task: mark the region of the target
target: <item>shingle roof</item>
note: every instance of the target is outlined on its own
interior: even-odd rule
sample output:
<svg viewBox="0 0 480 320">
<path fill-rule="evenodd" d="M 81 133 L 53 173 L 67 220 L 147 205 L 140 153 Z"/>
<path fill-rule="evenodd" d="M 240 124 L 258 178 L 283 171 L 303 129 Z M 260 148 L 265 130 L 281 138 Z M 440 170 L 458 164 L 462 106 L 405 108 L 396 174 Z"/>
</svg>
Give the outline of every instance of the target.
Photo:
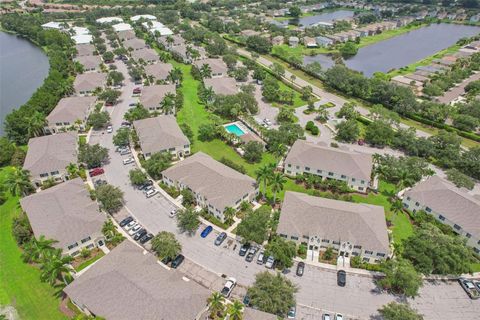
<svg viewBox="0 0 480 320">
<path fill-rule="evenodd" d="M 81 91 L 92 91 L 99 87 L 101 88 L 105 85 L 107 77 L 105 73 L 92 72 L 90 73 L 86 73 L 77 75 L 73 84 L 74 88 L 77 93 Z"/>
<path fill-rule="evenodd" d="M 466 189 L 460 189 L 451 183 L 437 176 L 432 176 L 419 183 L 411 189 L 405 192 L 405 197 L 409 197 L 430 208 L 437 213 L 442 215 L 449 220 L 458 225 L 473 235 L 480 235 L 480 200 L 473 196 L 467 193 Z"/>
<path fill-rule="evenodd" d="M 211 87 L 215 93 L 215 94 L 222 95 L 233 95 L 238 93 L 238 89 L 236 80 L 234 78 L 228 77 L 223 77 L 221 78 L 210 78 L 204 79 L 205 88 L 206 87 Z"/>
<path fill-rule="evenodd" d="M 43 235 L 47 238 L 54 239 L 59 242 L 54 245 L 59 248 L 63 248 L 94 234 L 101 234 L 101 229 L 106 218 L 105 214 L 101 213 L 96 202 L 92 201 L 85 185 L 81 178 L 74 179 L 21 199 L 21 206 L 28 216 L 32 228 L 36 237 Z"/>
<path fill-rule="evenodd" d="M 202 152 L 198 152 L 182 161 L 170 168 L 162 172 L 166 176 L 171 179 L 189 187 L 194 192 L 199 193 L 207 198 L 210 203 L 220 210 L 233 205 L 238 200 L 246 194 L 254 191 L 256 187 L 256 183 L 254 179 L 246 175 L 242 174 L 227 166 L 219 162 Z"/>
<path fill-rule="evenodd" d="M 163 115 L 157 117 L 134 121 L 134 126 L 138 136 L 143 153 L 153 153 L 175 147 L 184 147 L 184 145 L 190 144 L 189 140 L 183 133 L 178 125 L 174 116 L 170 115 Z"/>
<path fill-rule="evenodd" d="M 215 58 L 206 58 L 208 59 L 203 59 L 194 61 L 193 64 L 199 69 L 203 68 L 201 67 L 206 64 L 210 66 L 212 74 L 221 74 L 219 73 L 226 74 L 228 69 L 228 68 L 224 61 L 221 59 Z"/>
<path fill-rule="evenodd" d="M 28 149 L 23 168 L 30 171 L 33 176 L 37 176 L 43 173 L 49 173 L 55 171 L 63 171 L 71 163 L 77 163 L 77 154 L 76 150 L 77 144 L 77 138 L 75 133 L 69 132 L 53 135 L 31 138 L 28 143 Z"/>
<path fill-rule="evenodd" d="M 119 31 L 117 34 L 118 37 L 121 41 L 135 38 L 136 37 L 135 33 L 131 30 L 125 30 L 123 31 Z"/>
<path fill-rule="evenodd" d="M 77 119 L 84 120 L 88 113 L 88 110 L 95 104 L 96 98 L 88 96 L 86 97 L 70 97 L 62 98 L 56 106 L 50 113 L 46 118 L 49 125 L 53 125 L 60 122 L 70 122 L 72 125 Z"/>
<path fill-rule="evenodd" d="M 173 40 L 173 46 L 185 45 L 185 40 L 179 35 L 171 35 L 171 36 L 162 36 L 158 38 L 158 41 L 164 45 L 164 46 L 168 46 L 169 45 L 168 40 L 167 42 L 168 37 L 171 37 Z"/>
<path fill-rule="evenodd" d="M 258 310 L 251 308 L 245 307 L 244 309 L 243 316 L 243 320 L 276 320 L 278 319 L 276 315 L 275 315 Z"/>
<path fill-rule="evenodd" d="M 140 103 L 146 108 L 157 108 L 163 100 L 167 93 L 176 94 L 176 87 L 172 83 L 167 85 L 159 85 L 147 86 L 143 88 L 140 98 Z"/>
<path fill-rule="evenodd" d="M 131 52 L 131 55 L 134 60 L 138 60 L 142 59 L 145 61 L 158 61 L 160 60 L 158 55 L 155 50 L 154 50 L 150 48 L 145 48 L 137 50 Z"/>
<path fill-rule="evenodd" d="M 348 241 L 355 245 L 361 245 L 363 249 L 386 253 L 389 253 L 389 243 L 386 222 L 383 207 L 374 205 L 354 203 L 323 198 L 311 196 L 301 193 L 286 191 L 283 203 L 277 233 L 297 236 L 301 239 L 303 235 L 310 236 L 320 236 L 325 239 L 344 241 Z"/>
<path fill-rule="evenodd" d="M 90 311 L 107 319 L 126 320 L 146 319 L 153 320 L 193 320 L 206 306 L 210 291 L 191 281 L 184 280 L 179 272 L 172 270 L 167 270 L 159 264 L 156 257 L 148 253 L 129 241 L 124 241 L 63 290 L 75 303 L 87 307 Z"/>
<path fill-rule="evenodd" d="M 101 58 L 98 56 L 90 55 L 86 55 L 84 56 L 79 56 L 74 59 L 76 61 L 77 61 L 85 67 L 85 69 L 95 69 L 99 67 L 102 62 Z"/>
<path fill-rule="evenodd" d="M 76 45 L 77 55 L 78 56 L 80 56 L 93 55 L 96 50 L 94 46 L 91 44 L 78 44 L 80 45 Z"/>
<path fill-rule="evenodd" d="M 305 167 L 315 168 L 344 175 L 369 181 L 371 177 L 372 167 L 373 164 L 371 155 L 324 146 L 301 140 L 297 140 L 294 144 L 289 152 L 285 161 L 286 164 L 299 165 Z"/>
<path fill-rule="evenodd" d="M 171 64 L 167 63 L 163 63 L 159 62 L 160 63 L 157 63 L 145 66 L 145 73 L 150 76 L 153 76 L 155 79 L 160 80 L 166 80 L 170 72 L 173 68 Z"/>
<path fill-rule="evenodd" d="M 133 38 L 129 40 L 126 40 L 123 42 L 123 46 L 128 49 L 128 48 L 132 48 L 133 50 L 137 50 L 148 47 L 147 46 L 145 40 L 137 38 Z"/>
</svg>

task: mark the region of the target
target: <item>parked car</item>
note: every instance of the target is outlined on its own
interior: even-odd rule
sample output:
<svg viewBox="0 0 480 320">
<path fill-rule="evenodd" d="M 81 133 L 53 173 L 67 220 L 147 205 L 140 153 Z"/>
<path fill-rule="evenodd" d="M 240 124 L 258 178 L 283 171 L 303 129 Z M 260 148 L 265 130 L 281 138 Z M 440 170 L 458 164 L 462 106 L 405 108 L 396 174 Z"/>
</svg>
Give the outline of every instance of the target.
<svg viewBox="0 0 480 320">
<path fill-rule="evenodd" d="M 106 129 L 107 133 L 112 133 L 113 132 L 113 128 L 110 124 L 108 127 L 107 125 L 107 131 Z"/>
<path fill-rule="evenodd" d="M 248 243 L 243 244 L 240 248 L 239 253 L 240 256 L 244 256 L 246 255 L 249 248 L 250 248 L 250 244 Z"/>
<path fill-rule="evenodd" d="M 125 218 L 118 224 L 122 227 L 126 226 L 129 223 L 133 221 L 133 218 L 130 216 L 129 216 Z"/>
<path fill-rule="evenodd" d="M 172 258 L 168 257 L 165 257 L 160 261 L 166 265 L 168 265 L 172 262 Z"/>
<path fill-rule="evenodd" d="M 134 236 L 133 239 L 137 241 L 141 238 L 146 234 L 147 234 L 147 232 L 145 228 L 140 229 Z"/>
<path fill-rule="evenodd" d="M 331 320 L 330 316 L 327 312 L 326 314 L 323 314 L 322 319 L 323 320 Z"/>
<path fill-rule="evenodd" d="M 157 194 L 158 192 L 158 190 L 154 189 L 150 189 L 152 190 L 149 190 L 146 192 L 145 193 L 146 198 L 150 198 Z"/>
<path fill-rule="evenodd" d="M 206 238 L 210 233 L 213 229 L 213 227 L 209 225 L 210 226 L 208 226 L 202 231 L 201 236 L 202 238 Z"/>
<path fill-rule="evenodd" d="M 346 284 L 346 272 L 343 270 L 339 270 L 337 273 L 337 282 L 338 286 L 344 287 Z"/>
<path fill-rule="evenodd" d="M 335 320 L 343 320 L 344 319 L 342 314 L 337 313 L 335 316 Z"/>
<path fill-rule="evenodd" d="M 144 244 L 153 238 L 153 234 L 149 233 L 145 235 L 140 238 L 139 241 L 142 244 Z"/>
<path fill-rule="evenodd" d="M 224 297 L 228 298 L 236 285 L 236 279 L 234 278 L 228 278 L 226 283 L 221 291 L 221 293 Z"/>
<path fill-rule="evenodd" d="M 301 277 L 302 275 L 303 277 L 304 272 L 305 264 L 304 262 L 300 262 L 297 264 L 296 275 Z"/>
<path fill-rule="evenodd" d="M 265 256 L 264 251 L 261 251 L 258 256 L 256 262 L 257 264 L 262 265 L 265 261 L 264 262 Z"/>
<path fill-rule="evenodd" d="M 137 224 L 137 225 L 131 228 L 128 233 L 132 236 L 138 232 L 142 227 L 140 224 Z"/>
<path fill-rule="evenodd" d="M 181 254 L 179 254 L 172 262 L 171 267 L 175 269 L 184 261 L 185 257 Z"/>
<path fill-rule="evenodd" d="M 123 165 L 127 165 L 133 163 L 134 163 L 134 159 L 131 157 L 130 157 L 126 159 L 123 159 Z"/>
<path fill-rule="evenodd" d="M 287 316 L 288 319 L 295 319 L 296 317 L 296 306 L 292 306 L 289 310 Z"/>
<path fill-rule="evenodd" d="M 132 107 L 134 107 L 138 104 L 136 103 L 131 103 L 127 106 Z"/>
<path fill-rule="evenodd" d="M 476 287 L 473 281 L 463 278 L 459 278 L 458 280 L 460 284 L 467 294 L 471 299 L 476 299 L 480 298 L 480 292 Z"/>
<path fill-rule="evenodd" d="M 127 147 L 126 148 L 121 150 L 120 152 L 119 150 L 121 156 L 131 154 L 131 150 Z"/>
<path fill-rule="evenodd" d="M 103 174 L 104 174 L 104 169 L 102 168 L 97 168 L 93 169 L 89 171 L 89 175 L 92 177 L 97 176 Z"/>
<path fill-rule="evenodd" d="M 246 306 L 250 306 L 250 297 L 247 295 L 245 295 L 243 299 L 243 304 Z"/>
<path fill-rule="evenodd" d="M 246 261 L 248 262 L 252 262 L 256 253 L 258 249 L 256 247 L 252 246 L 249 250 L 246 256 Z"/>
<path fill-rule="evenodd" d="M 144 187 L 143 191 L 145 194 L 149 191 L 154 189 L 155 188 L 151 185 L 148 185 Z"/>
<path fill-rule="evenodd" d="M 177 210 L 175 209 L 171 211 L 170 210 L 169 216 L 170 218 L 174 218 L 177 214 Z"/>
<path fill-rule="evenodd" d="M 274 257 L 273 256 L 269 256 L 267 259 L 266 264 L 265 262 L 265 267 L 269 269 L 273 269 L 275 261 Z"/>
<path fill-rule="evenodd" d="M 133 89 L 133 94 L 140 94 L 141 92 L 141 88 L 138 87 Z"/>
<path fill-rule="evenodd" d="M 225 232 L 221 232 L 216 238 L 214 242 L 214 243 L 216 246 L 220 246 L 227 237 L 227 234 Z"/>
<path fill-rule="evenodd" d="M 123 121 L 121 124 L 122 127 L 130 127 L 131 125 L 131 123 L 127 121 Z"/>
<path fill-rule="evenodd" d="M 99 179 L 98 181 L 97 179 L 94 183 L 94 186 L 97 187 L 101 186 L 102 185 L 107 184 L 107 181 L 106 180 Z"/>
<path fill-rule="evenodd" d="M 125 225 L 124 229 L 127 231 L 128 231 L 138 224 L 135 220 L 132 220 L 131 222 L 126 225 Z"/>
</svg>

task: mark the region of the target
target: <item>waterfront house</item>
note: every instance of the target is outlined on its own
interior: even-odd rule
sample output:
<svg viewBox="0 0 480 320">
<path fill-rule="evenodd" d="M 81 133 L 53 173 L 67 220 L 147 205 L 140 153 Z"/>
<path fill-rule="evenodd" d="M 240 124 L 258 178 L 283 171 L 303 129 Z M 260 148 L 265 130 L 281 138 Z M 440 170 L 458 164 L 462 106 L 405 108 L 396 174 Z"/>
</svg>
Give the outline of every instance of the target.
<svg viewBox="0 0 480 320">
<path fill-rule="evenodd" d="M 105 73 L 93 72 L 88 73 L 78 74 L 75 79 L 73 86 L 76 93 L 80 95 L 88 95 L 92 94 L 95 90 L 104 88 L 106 84 L 107 76 Z"/>
<path fill-rule="evenodd" d="M 159 63 L 152 64 L 145 66 L 145 74 L 152 77 L 156 80 L 165 81 L 167 81 L 169 75 L 173 68 L 171 64 L 167 63 L 157 62 Z"/>
<path fill-rule="evenodd" d="M 184 157 L 190 154 L 190 142 L 178 125 L 174 116 L 172 115 L 162 115 L 160 116 L 134 121 L 133 125 L 138 137 L 140 146 L 145 159 L 149 159 L 152 154 L 159 152 L 167 152 L 172 154 L 173 158 L 179 158 Z"/>
<path fill-rule="evenodd" d="M 328 37 L 324 36 L 319 36 L 315 38 L 318 45 L 324 47 L 326 47 L 334 44 L 334 40 Z"/>
<path fill-rule="evenodd" d="M 414 214 L 421 210 L 431 215 L 439 222 L 451 227 L 454 232 L 466 238 L 467 244 L 472 247 L 477 254 L 480 253 L 480 199 L 469 194 L 467 190 L 458 188 L 450 182 L 437 176 L 432 176 L 420 182 L 412 188 L 406 191 L 403 196 L 403 206 Z"/>
<path fill-rule="evenodd" d="M 73 59 L 75 61 L 81 64 L 84 72 L 93 71 L 95 71 L 99 69 L 101 64 L 102 64 L 102 59 L 97 55 L 82 55 L 84 56 L 79 56 Z"/>
<path fill-rule="evenodd" d="M 302 193 L 287 191 L 284 198 L 276 234 L 284 238 L 307 246 L 307 260 L 317 261 L 319 252 L 325 250 L 330 247 L 337 251 L 339 256 L 349 257 L 359 256 L 363 262 L 372 263 L 378 263 L 390 256 L 390 248 L 385 215 L 383 207 L 369 204 L 348 202 L 312 196 Z"/>
<path fill-rule="evenodd" d="M 289 40 L 289 45 L 290 47 L 294 47 L 298 46 L 299 42 L 299 38 L 295 36 L 290 36 L 288 42 Z"/>
<path fill-rule="evenodd" d="M 233 78 L 229 77 L 225 77 L 223 78 L 208 78 L 204 79 L 204 84 L 206 88 L 211 87 L 216 95 L 234 95 L 238 93 L 239 91 L 236 80 Z"/>
<path fill-rule="evenodd" d="M 47 126 L 45 128 L 45 132 L 51 134 L 63 131 L 77 124 L 82 131 L 85 127 L 86 122 L 91 111 L 92 111 L 96 101 L 96 98 L 91 96 L 81 96 L 79 97 L 66 97 L 61 99 L 46 118 L 47 122 Z"/>
<path fill-rule="evenodd" d="M 277 36 L 273 37 L 271 41 L 272 45 L 282 45 L 284 42 L 284 37 L 282 36 Z"/>
<path fill-rule="evenodd" d="M 147 63 L 154 63 L 160 61 L 159 55 L 157 53 L 154 49 L 148 48 L 144 48 L 142 49 L 136 50 L 131 52 L 131 56 L 134 60 L 138 62 L 138 61 L 142 60 Z"/>
<path fill-rule="evenodd" d="M 26 197 L 20 200 L 21 207 L 27 215 L 35 237 L 45 236 L 48 239 L 53 239 L 57 241 L 52 245 L 63 250 L 63 254 L 74 256 L 78 255 L 83 248 L 89 249 L 104 246 L 105 240 L 101 231 L 103 225 L 106 220 L 106 215 L 100 211 L 97 203 L 91 199 L 90 194 L 85 184 L 81 178 L 77 178 L 52 187 L 35 194 Z"/>
<path fill-rule="evenodd" d="M 222 77 L 227 75 L 228 68 L 226 64 L 222 59 L 216 58 L 206 58 L 208 59 L 203 59 L 194 61 L 193 64 L 194 65 L 200 70 L 205 64 L 209 66 L 211 71 L 211 78 Z"/>
<path fill-rule="evenodd" d="M 93 36 L 89 34 L 84 34 L 80 35 L 75 35 L 71 36 L 71 38 L 74 42 L 77 45 L 90 44 L 93 40 Z"/>
<path fill-rule="evenodd" d="M 291 148 L 285 160 L 285 165 L 284 170 L 286 175 L 293 176 L 301 174 L 310 174 L 318 176 L 324 179 L 332 179 L 346 182 L 349 187 L 356 191 L 364 193 L 370 188 L 376 189 L 378 181 L 372 178 L 372 169 L 373 161 L 371 155 L 342 149 L 325 146 L 301 140 L 297 140 Z"/>
<path fill-rule="evenodd" d="M 161 103 L 165 97 L 169 93 L 175 95 L 176 93 L 176 89 L 175 85 L 171 84 L 167 84 L 163 85 L 157 85 L 147 86 L 143 88 L 140 98 L 140 104 L 147 109 L 152 112 L 157 110 L 161 110 Z"/>
<path fill-rule="evenodd" d="M 238 210 L 240 203 L 244 201 L 249 202 L 253 201 L 258 193 L 258 188 L 255 179 L 240 173 L 229 167 L 215 160 L 202 152 L 198 152 L 193 155 L 178 163 L 162 172 L 163 182 L 169 186 L 178 188 L 179 190 L 187 189 L 193 192 L 197 204 L 205 209 L 219 219 L 224 220 L 224 212 L 226 208 L 230 207 Z"/>
<path fill-rule="evenodd" d="M 317 43 L 315 39 L 316 38 L 308 37 L 304 37 L 303 39 L 303 43 L 305 47 L 309 48 L 313 48 L 318 47 Z"/>
</svg>

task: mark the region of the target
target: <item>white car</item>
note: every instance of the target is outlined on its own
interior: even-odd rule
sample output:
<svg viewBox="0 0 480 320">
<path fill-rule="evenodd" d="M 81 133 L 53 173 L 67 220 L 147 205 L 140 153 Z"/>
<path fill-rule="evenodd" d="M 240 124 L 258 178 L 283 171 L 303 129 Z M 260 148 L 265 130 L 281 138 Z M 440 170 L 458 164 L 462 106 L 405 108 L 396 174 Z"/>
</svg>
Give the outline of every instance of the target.
<svg viewBox="0 0 480 320">
<path fill-rule="evenodd" d="M 256 263 L 260 265 L 262 265 L 264 262 L 264 252 L 262 252 L 264 251 L 260 252 L 257 258 L 257 259 Z"/>
<path fill-rule="evenodd" d="M 123 164 L 126 165 L 133 163 L 134 163 L 134 159 L 131 157 L 123 160 Z"/>
<path fill-rule="evenodd" d="M 135 220 L 133 220 L 124 227 L 126 231 L 128 231 L 138 224 Z"/>
<path fill-rule="evenodd" d="M 128 233 L 130 234 L 128 235 L 133 235 L 139 231 L 142 227 L 140 224 L 138 224 L 135 226 L 131 229 L 130 229 Z"/>
<path fill-rule="evenodd" d="M 265 267 L 269 269 L 272 269 L 274 265 L 275 260 L 274 260 L 273 256 L 269 256 L 265 264 Z"/>
<path fill-rule="evenodd" d="M 106 133 L 112 133 L 113 131 L 113 127 L 110 125 L 108 126 L 106 131 L 108 132 Z"/>
<path fill-rule="evenodd" d="M 148 198 L 152 197 L 158 193 L 158 190 L 154 189 L 150 189 L 152 190 L 149 190 L 146 192 L 145 193 L 146 198 Z"/>
<path fill-rule="evenodd" d="M 236 279 L 234 278 L 228 278 L 228 279 L 223 288 L 221 291 L 221 293 L 224 297 L 228 298 L 233 290 L 233 289 L 236 285 Z"/>
<path fill-rule="evenodd" d="M 176 215 L 177 214 L 177 210 L 176 209 L 172 210 L 169 214 L 169 217 L 172 218 L 174 218 Z"/>
<path fill-rule="evenodd" d="M 335 320 L 343 320 L 344 319 L 342 314 L 338 313 L 335 315 Z"/>
</svg>

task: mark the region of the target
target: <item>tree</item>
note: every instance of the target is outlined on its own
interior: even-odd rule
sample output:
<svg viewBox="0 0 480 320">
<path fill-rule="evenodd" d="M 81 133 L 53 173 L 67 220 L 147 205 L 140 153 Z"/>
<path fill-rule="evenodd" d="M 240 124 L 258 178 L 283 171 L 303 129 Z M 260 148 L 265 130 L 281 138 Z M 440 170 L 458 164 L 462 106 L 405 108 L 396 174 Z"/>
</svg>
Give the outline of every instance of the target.
<svg viewBox="0 0 480 320">
<path fill-rule="evenodd" d="M 33 239 L 33 232 L 30 225 L 27 215 L 23 212 L 14 217 L 12 225 L 12 233 L 18 245 L 23 247 L 28 242 Z"/>
<path fill-rule="evenodd" d="M 0 166 L 5 166 L 10 164 L 14 153 L 16 148 L 14 144 L 10 142 L 7 138 L 3 137 L 0 137 L 0 150 L 2 150 L 2 152 L 0 152 Z"/>
<path fill-rule="evenodd" d="M 365 134 L 365 141 L 374 146 L 379 146 L 381 147 L 389 144 L 392 140 L 394 136 L 394 132 L 391 126 L 387 123 L 381 120 L 376 120 L 368 125 Z"/>
<path fill-rule="evenodd" d="M 127 127 L 123 127 L 119 129 L 118 129 L 116 133 L 113 137 L 113 144 L 116 146 L 121 147 L 128 146 L 130 143 L 130 139 L 131 129 Z"/>
<path fill-rule="evenodd" d="M 406 304 L 402 303 L 392 302 L 386 305 L 385 305 L 380 309 L 378 310 L 380 314 L 384 320 L 424 320 L 423 316 L 418 314 L 416 311 Z"/>
<path fill-rule="evenodd" d="M 247 48 L 256 52 L 260 54 L 266 54 L 270 52 L 272 48 L 272 45 L 262 37 L 257 35 L 255 35 L 247 38 L 246 43 Z"/>
<path fill-rule="evenodd" d="M 296 119 L 296 118 L 293 111 L 290 109 L 286 108 L 282 108 L 278 114 L 277 115 L 277 121 L 282 124 L 294 123 Z"/>
<path fill-rule="evenodd" d="M 257 163 L 261 161 L 262 159 L 263 148 L 263 144 L 257 141 L 249 141 L 249 142 L 245 144 L 243 148 L 245 153 L 244 152 L 244 157 L 248 162 L 253 163 Z"/>
<path fill-rule="evenodd" d="M 255 307 L 262 311 L 274 314 L 281 317 L 285 317 L 290 308 L 295 305 L 295 299 L 294 295 L 298 290 L 296 286 L 288 279 L 278 273 L 274 275 L 266 271 L 256 274 L 254 284 L 248 289 L 247 293 L 250 298 L 250 303 Z"/>
<path fill-rule="evenodd" d="M 285 68 L 280 64 L 275 62 L 271 65 L 271 69 L 273 73 L 280 77 L 283 77 L 285 74 Z"/>
<path fill-rule="evenodd" d="M 292 241 L 288 241 L 281 237 L 276 236 L 267 244 L 265 252 L 267 256 L 273 256 L 279 268 L 290 268 L 293 264 L 293 259 L 296 254 L 296 244 Z"/>
<path fill-rule="evenodd" d="M 351 143 L 357 141 L 358 137 L 359 137 L 360 131 L 357 121 L 353 119 L 348 119 L 350 120 L 343 121 L 336 125 L 337 132 L 335 138 L 338 141 Z"/>
<path fill-rule="evenodd" d="M 129 171 L 129 175 L 130 181 L 133 185 L 138 185 L 136 186 L 142 185 L 148 180 L 147 176 L 142 170 L 137 168 L 138 169 L 133 169 Z"/>
<path fill-rule="evenodd" d="M 67 279 L 71 277 L 69 272 L 72 271 L 70 264 L 73 260 L 73 257 L 69 255 L 63 255 L 61 249 L 49 250 L 46 255 L 43 259 L 41 267 L 40 266 L 41 271 L 40 278 L 42 282 L 47 282 L 53 286 L 58 282 L 56 281 L 62 281 L 63 284 L 68 284 Z"/>
<path fill-rule="evenodd" d="M 224 222 L 229 225 L 232 224 L 233 224 L 235 215 L 236 214 L 236 210 L 235 209 L 231 207 L 227 207 L 224 212 L 223 214 L 224 218 Z"/>
<path fill-rule="evenodd" d="M 469 177 L 458 170 L 453 168 L 446 171 L 447 177 L 447 179 L 456 185 L 457 187 L 462 188 L 462 187 L 471 190 L 475 187 L 475 182 Z"/>
<path fill-rule="evenodd" d="M 152 154 L 150 158 L 143 163 L 143 166 L 147 172 L 153 179 L 157 180 L 161 179 L 162 175 L 162 171 L 166 170 L 171 164 L 172 159 L 172 155 L 168 152 L 159 152 Z"/>
<path fill-rule="evenodd" d="M 109 62 L 107 61 L 112 61 L 114 58 L 114 54 L 110 51 L 105 51 L 107 52 L 103 53 L 102 57 L 104 61 Z"/>
<path fill-rule="evenodd" d="M 108 240 L 114 237 L 118 231 L 115 225 L 109 217 L 104 223 L 102 227 L 102 233 L 105 237 Z"/>
<path fill-rule="evenodd" d="M 88 168 L 93 168 L 100 167 L 104 161 L 108 158 L 108 149 L 103 147 L 98 144 L 92 145 L 84 144 L 79 147 L 78 160 L 81 164 L 82 163 L 86 164 Z"/>
<path fill-rule="evenodd" d="M 340 48 L 340 52 L 342 55 L 342 56 L 346 58 L 351 57 L 357 54 L 358 50 L 358 49 L 357 45 L 353 42 L 352 41 L 348 41 L 341 47 Z"/>
<path fill-rule="evenodd" d="M 257 178 L 257 182 L 263 182 L 263 195 L 265 199 L 266 193 L 267 183 L 271 178 L 272 177 L 274 172 L 275 164 L 271 165 L 265 165 L 256 170 L 256 174 Z"/>
<path fill-rule="evenodd" d="M 466 131 L 474 131 L 479 125 L 480 121 L 476 118 L 469 115 L 460 114 L 453 116 L 453 126 L 461 130 Z"/>
<path fill-rule="evenodd" d="M 124 79 L 124 76 L 122 72 L 116 71 L 112 71 L 108 73 L 108 78 L 107 82 L 112 85 L 116 86 L 121 85 Z"/>
<path fill-rule="evenodd" d="M 452 275 L 457 275 L 472 272 L 471 268 L 472 254 L 471 249 L 467 248 L 462 238 L 445 234 L 437 227 L 429 223 L 424 223 L 415 229 L 414 234 L 403 242 L 403 249 L 402 256 L 406 259 L 410 260 L 417 271 L 427 275 L 431 274 Z"/>
<path fill-rule="evenodd" d="M 181 232 L 186 232 L 191 235 L 194 234 L 200 225 L 199 214 L 191 208 L 187 208 L 185 209 L 180 211 L 177 215 L 177 225 Z"/>
<path fill-rule="evenodd" d="M 229 317 L 229 319 L 234 320 L 242 320 L 243 318 L 243 314 L 244 304 L 237 300 L 234 300 L 232 304 L 229 305 L 227 309 L 227 313 Z"/>
<path fill-rule="evenodd" d="M 206 64 L 203 64 L 199 70 L 202 77 L 203 78 L 211 78 L 211 74 L 212 72 L 211 68 L 209 64 L 205 63 Z"/>
<path fill-rule="evenodd" d="M 4 185 L 7 190 L 13 195 L 18 196 L 25 196 L 34 191 L 34 187 L 32 185 L 30 181 L 30 171 L 15 167 L 8 173 L 4 181 Z"/>
<path fill-rule="evenodd" d="M 42 235 L 37 239 L 32 237 L 29 242 L 25 244 L 24 249 L 22 256 L 24 262 L 31 263 L 33 262 L 38 263 L 42 261 L 46 256 L 49 251 L 56 250 L 53 246 L 57 241 L 52 239 L 48 239 Z"/>
<path fill-rule="evenodd" d="M 212 123 L 206 123 L 200 125 L 198 131 L 198 139 L 201 141 L 210 141 L 218 137 L 218 133 L 217 126 Z"/>
<path fill-rule="evenodd" d="M 404 295 L 411 298 L 415 297 L 418 293 L 419 288 L 422 286 L 422 277 L 415 269 L 409 261 L 398 257 L 398 258 L 386 261 L 382 265 L 382 270 L 385 274 L 385 277 L 379 280 L 378 283 L 383 289 L 390 290 L 394 293 Z"/>
<path fill-rule="evenodd" d="M 117 90 L 107 89 L 105 90 L 99 94 L 98 98 L 101 100 L 106 102 L 107 103 L 114 104 L 116 103 L 118 98 L 121 96 L 121 92 Z"/>
<path fill-rule="evenodd" d="M 107 184 L 99 186 L 96 190 L 96 196 L 101 205 L 102 209 L 106 211 L 111 214 L 118 212 L 123 205 L 123 191 L 117 187 Z"/>
<path fill-rule="evenodd" d="M 273 194 L 273 205 L 277 204 L 276 203 L 276 197 L 278 192 L 283 190 L 286 180 L 285 176 L 281 173 L 274 173 L 271 179 L 270 184 Z"/>
<path fill-rule="evenodd" d="M 186 207 L 190 207 L 194 205 L 195 203 L 195 197 L 192 191 L 188 189 L 184 189 L 181 191 L 182 199 L 182 205 Z"/>
<path fill-rule="evenodd" d="M 224 296 L 219 292 L 213 292 L 211 296 L 207 299 L 208 305 L 209 303 L 210 318 L 214 319 L 223 312 L 225 308 L 224 304 L 225 300 Z"/>
<path fill-rule="evenodd" d="M 166 258 L 174 259 L 181 251 L 181 245 L 176 238 L 174 234 L 170 232 L 162 231 L 157 234 L 151 241 L 152 250 L 158 255 L 161 259 Z"/>
<path fill-rule="evenodd" d="M 34 111 L 32 115 L 29 116 L 27 120 L 28 124 L 28 132 L 30 137 L 40 135 L 43 131 L 44 126 L 45 128 L 46 122 L 46 118 L 44 114 L 37 111 Z"/>
<path fill-rule="evenodd" d="M 177 84 L 181 82 L 183 78 L 183 74 L 180 68 L 176 67 L 175 67 L 169 72 L 168 77 L 168 79 L 175 84 Z"/>
<path fill-rule="evenodd" d="M 237 234 L 242 237 L 245 242 L 254 242 L 258 244 L 262 244 L 266 240 L 268 236 L 268 229 L 270 218 L 271 213 L 269 207 L 262 207 L 254 211 L 248 211 L 245 216 L 242 220 L 237 227 Z"/>
<path fill-rule="evenodd" d="M 289 15 L 294 18 L 296 18 L 300 17 L 302 13 L 300 8 L 299 7 L 294 5 L 295 6 L 290 7 L 289 10 Z"/>
<path fill-rule="evenodd" d="M 110 116 L 108 112 L 104 111 L 103 112 L 95 111 L 90 114 L 87 121 L 88 125 L 92 126 L 94 130 L 99 130 L 106 127 L 107 125 L 110 121 Z"/>
<path fill-rule="evenodd" d="M 476 179 L 480 179 L 480 147 L 476 147 L 462 153 L 458 160 L 457 158 L 456 167 L 465 174 L 470 176 Z"/>
<path fill-rule="evenodd" d="M 132 123 L 133 121 L 145 119 L 151 117 L 150 113 L 147 109 L 140 105 L 138 105 L 133 108 L 128 110 L 124 115 L 124 119 Z"/>
<path fill-rule="evenodd" d="M 352 103 L 348 102 L 350 103 L 345 103 L 335 115 L 339 118 L 343 118 L 342 117 L 348 120 L 352 119 L 356 119 L 359 115 L 359 113 L 360 112 L 356 111 L 356 105 L 353 103 Z"/>
</svg>

